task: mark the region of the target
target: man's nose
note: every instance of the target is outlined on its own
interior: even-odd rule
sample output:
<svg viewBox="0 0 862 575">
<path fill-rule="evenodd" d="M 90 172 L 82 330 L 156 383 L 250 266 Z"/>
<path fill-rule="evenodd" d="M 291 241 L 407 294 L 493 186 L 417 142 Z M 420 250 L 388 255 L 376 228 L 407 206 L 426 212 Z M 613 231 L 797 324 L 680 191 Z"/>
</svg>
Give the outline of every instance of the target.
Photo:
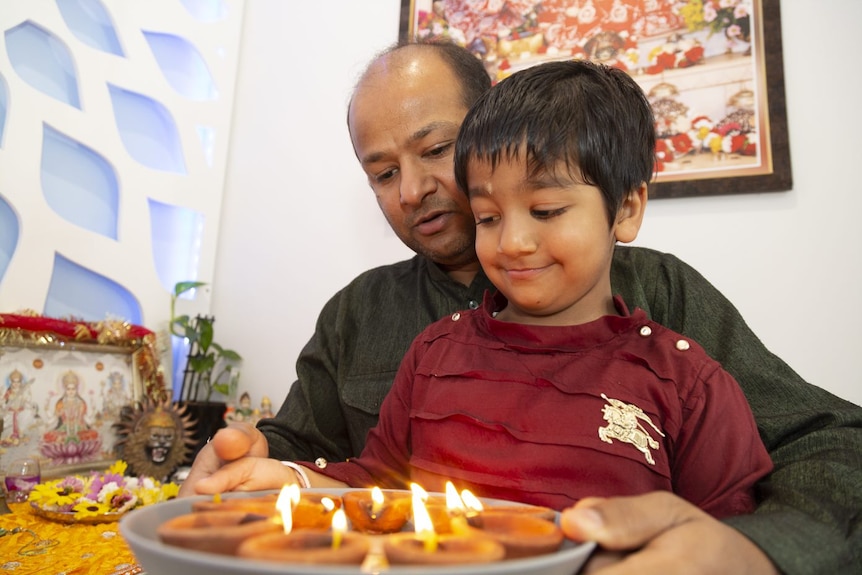
<svg viewBox="0 0 862 575">
<path fill-rule="evenodd" d="M 402 205 L 419 206 L 427 195 L 434 193 L 437 188 L 437 181 L 431 172 L 425 169 L 420 165 L 403 165 L 401 169 L 400 194 L 400 201 Z"/>
</svg>

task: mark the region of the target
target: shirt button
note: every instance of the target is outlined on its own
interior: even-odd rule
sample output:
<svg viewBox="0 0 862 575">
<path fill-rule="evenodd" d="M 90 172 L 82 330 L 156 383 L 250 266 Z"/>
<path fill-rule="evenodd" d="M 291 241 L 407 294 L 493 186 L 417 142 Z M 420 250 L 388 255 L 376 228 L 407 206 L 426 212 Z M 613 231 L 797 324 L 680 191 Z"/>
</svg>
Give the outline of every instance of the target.
<svg viewBox="0 0 862 575">
<path fill-rule="evenodd" d="M 470 300 L 468 303 L 469 308 L 473 310 L 477 309 L 479 307 L 479 303 L 475 300 Z"/>
<path fill-rule="evenodd" d="M 690 345 L 688 341 L 684 340 L 681 339 L 676 342 L 676 348 L 681 351 L 685 351 L 689 349 Z"/>
<path fill-rule="evenodd" d="M 461 316 L 460 313 L 456 312 L 451 317 L 452 321 L 457 321 L 459 320 Z"/>
<path fill-rule="evenodd" d="M 321 469 L 325 469 L 328 465 L 328 461 L 324 458 L 323 457 L 319 457 L 314 462 L 317 467 Z"/>
<path fill-rule="evenodd" d="M 647 337 L 651 335 L 651 328 L 648 326 L 642 326 L 639 332 L 641 336 L 646 337 Z"/>
</svg>

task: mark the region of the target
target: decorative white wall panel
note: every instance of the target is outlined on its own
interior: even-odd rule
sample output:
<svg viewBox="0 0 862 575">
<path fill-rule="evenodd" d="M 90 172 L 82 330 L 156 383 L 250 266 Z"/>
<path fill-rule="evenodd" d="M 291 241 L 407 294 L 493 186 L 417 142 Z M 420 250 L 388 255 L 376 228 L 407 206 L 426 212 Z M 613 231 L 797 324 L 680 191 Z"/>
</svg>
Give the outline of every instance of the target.
<svg viewBox="0 0 862 575">
<path fill-rule="evenodd" d="M 244 5 L 244 0 L 1 0 L 0 5 L 0 311 L 9 313 L 28 308 L 47 315 L 88 319 L 120 318 L 158 330 L 164 329 L 169 312 L 169 294 L 177 280 L 212 281 L 227 159 Z M 195 301 L 205 312 L 209 304 L 205 293 Z"/>
</svg>

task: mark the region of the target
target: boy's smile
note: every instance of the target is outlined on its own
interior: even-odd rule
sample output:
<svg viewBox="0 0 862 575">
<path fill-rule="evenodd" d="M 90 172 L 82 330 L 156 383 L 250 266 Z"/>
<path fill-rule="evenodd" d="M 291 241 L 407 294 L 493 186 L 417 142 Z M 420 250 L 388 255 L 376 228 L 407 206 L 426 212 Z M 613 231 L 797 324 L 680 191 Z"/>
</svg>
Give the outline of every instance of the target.
<svg viewBox="0 0 862 575">
<path fill-rule="evenodd" d="M 476 251 L 487 276 L 509 301 L 509 305 L 497 315 L 498 319 L 532 324 L 565 325 L 585 323 L 604 315 L 616 313 L 613 306 L 609 270 L 614 247 L 616 223 L 610 226 L 602 194 L 597 187 L 578 182 L 563 169 L 556 173 L 527 176 L 525 157 L 521 154 L 511 160 L 503 159 L 493 169 L 490 162 L 474 159 L 469 162 L 468 173 L 470 204 L 477 224 Z"/>
</svg>

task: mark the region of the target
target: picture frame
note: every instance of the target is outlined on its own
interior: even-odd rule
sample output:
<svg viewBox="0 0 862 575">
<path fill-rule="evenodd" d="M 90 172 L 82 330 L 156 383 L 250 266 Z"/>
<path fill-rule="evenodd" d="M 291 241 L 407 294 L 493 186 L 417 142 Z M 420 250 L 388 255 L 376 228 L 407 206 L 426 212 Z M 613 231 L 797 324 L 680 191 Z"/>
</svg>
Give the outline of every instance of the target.
<svg viewBox="0 0 862 575">
<path fill-rule="evenodd" d="M 493 82 L 501 81 L 517 70 L 551 60 L 586 58 L 627 70 L 647 94 L 656 117 L 657 143 L 657 173 L 650 187 L 650 198 L 667 198 L 784 191 L 793 188 L 785 101 L 779 0 L 708 0 L 686 3 L 668 0 L 522 0 L 493 3 L 496 11 L 476 7 L 490 5 L 462 0 L 401 0 L 400 41 L 452 41 L 470 49 L 484 63 Z"/>
<path fill-rule="evenodd" d="M 106 468 L 117 459 L 118 424 L 123 412 L 148 397 L 164 398 L 164 389 L 155 349 L 155 334 L 143 328 L 117 321 L 94 323 L 61 320 L 32 315 L 0 314 L 0 459 L 0 476 L 12 460 L 26 457 L 38 459 L 43 478 L 64 476 L 85 470 Z"/>
</svg>

